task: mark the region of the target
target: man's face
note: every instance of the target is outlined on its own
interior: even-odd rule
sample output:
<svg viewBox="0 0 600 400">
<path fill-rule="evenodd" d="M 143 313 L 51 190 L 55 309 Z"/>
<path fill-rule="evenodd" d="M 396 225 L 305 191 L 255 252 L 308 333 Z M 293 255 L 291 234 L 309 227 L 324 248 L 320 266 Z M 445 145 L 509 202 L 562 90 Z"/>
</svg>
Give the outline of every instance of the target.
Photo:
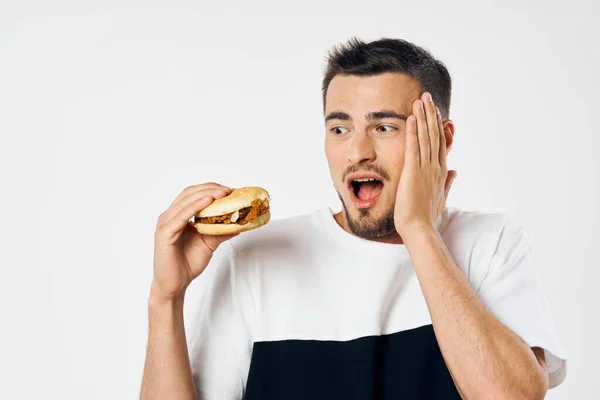
<svg viewBox="0 0 600 400">
<path fill-rule="evenodd" d="M 355 235 L 370 238 L 384 237 L 395 232 L 393 217 L 396 193 L 404 161 L 406 129 L 406 117 L 412 114 L 412 103 L 421 96 L 421 88 L 415 80 L 403 74 L 395 73 L 385 73 L 367 77 L 337 75 L 330 83 L 325 100 L 326 132 L 325 149 L 330 171 L 334 184 L 344 208 L 345 217 L 349 228 Z"/>
</svg>

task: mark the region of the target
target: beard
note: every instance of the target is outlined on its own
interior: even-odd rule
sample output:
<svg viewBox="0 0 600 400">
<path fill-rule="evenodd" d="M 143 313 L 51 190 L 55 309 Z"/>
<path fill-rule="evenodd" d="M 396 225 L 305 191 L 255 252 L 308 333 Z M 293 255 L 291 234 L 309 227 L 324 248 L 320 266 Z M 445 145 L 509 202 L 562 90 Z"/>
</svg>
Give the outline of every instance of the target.
<svg viewBox="0 0 600 400">
<path fill-rule="evenodd" d="M 352 218 L 344 201 L 339 192 L 337 192 L 339 198 L 342 203 L 345 216 L 349 228 L 354 235 L 365 238 L 379 238 L 387 236 L 396 231 L 394 220 L 394 205 L 392 204 L 390 208 L 383 213 L 383 215 L 377 218 L 373 214 L 372 210 L 368 209 L 358 209 L 359 216 L 355 218 Z"/>
</svg>

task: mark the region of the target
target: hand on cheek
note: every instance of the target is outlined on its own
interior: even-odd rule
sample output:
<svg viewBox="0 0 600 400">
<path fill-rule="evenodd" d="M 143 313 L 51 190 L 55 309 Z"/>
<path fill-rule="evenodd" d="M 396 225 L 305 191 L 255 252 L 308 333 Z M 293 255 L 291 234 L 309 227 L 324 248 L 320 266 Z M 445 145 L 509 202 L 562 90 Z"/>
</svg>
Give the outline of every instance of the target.
<svg viewBox="0 0 600 400">
<path fill-rule="evenodd" d="M 426 92 L 417 100 L 413 104 L 413 113 L 407 120 L 407 129 L 404 164 L 396 196 L 394 218 L 396 230 L 403 238 L 416 230 L 426 228 L 434 228 L 438 217 L 446 207 L 446 200 L 452 184 L 457 175 L 455 170 L 448 171 L 446 164 L 446 144 L 441 116 L 438 108 L 434 104 L 430 94 Z"/>
</svg>

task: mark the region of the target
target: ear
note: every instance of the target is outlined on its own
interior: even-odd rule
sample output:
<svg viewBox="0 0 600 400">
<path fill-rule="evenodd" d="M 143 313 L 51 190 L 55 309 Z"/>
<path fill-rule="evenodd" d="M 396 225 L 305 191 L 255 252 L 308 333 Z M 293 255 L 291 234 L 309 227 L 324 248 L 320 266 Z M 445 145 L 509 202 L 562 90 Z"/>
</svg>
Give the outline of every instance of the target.
<svg viewBox="0 0 600 400">
<path fill-rule="evenodd" d="M 448 119 L 443 121 L 443 132 L 445 136 L 446 146 L 446 152 L 449 153 L 451 149 L 453 142 L 455 128 L 452 120 Z"/>
</svg>

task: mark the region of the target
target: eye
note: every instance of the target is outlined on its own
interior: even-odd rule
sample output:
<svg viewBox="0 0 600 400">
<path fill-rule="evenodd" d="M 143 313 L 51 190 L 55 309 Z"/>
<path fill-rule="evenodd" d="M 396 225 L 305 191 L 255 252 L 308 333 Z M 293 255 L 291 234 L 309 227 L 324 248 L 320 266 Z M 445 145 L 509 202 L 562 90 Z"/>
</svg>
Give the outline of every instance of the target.
<svg viewBox="0 0 600 400">
<path fill-rule="evenodd" d="M 385 133 L 389 133 L 395 130 L 396 128 L 392 126 L 388 125 L 382 125 L 380 126 L 379 126 L 375 129 L 385 128 L 389 128 L 379 132 Z"/>
<path fill-rule="evenodd" d="M 330 131 L 335 135 L 337 136 L 342 135 L 342 134 L 347 132 L 348 130 L 346 128 L 340 127 L 333 127 Z M 345 130 L 346 132 L 343 131 Z"/>
</svg>

